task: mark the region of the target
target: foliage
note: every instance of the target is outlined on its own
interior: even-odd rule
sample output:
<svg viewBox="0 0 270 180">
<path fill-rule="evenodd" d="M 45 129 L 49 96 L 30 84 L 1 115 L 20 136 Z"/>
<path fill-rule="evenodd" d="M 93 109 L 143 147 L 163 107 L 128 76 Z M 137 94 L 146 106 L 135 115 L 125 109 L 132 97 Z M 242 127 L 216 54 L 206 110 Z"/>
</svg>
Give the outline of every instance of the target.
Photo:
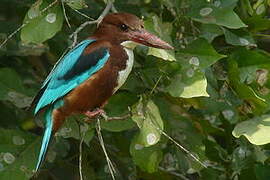
<svg viewBox="0 0 270 180">
<path fill-rule="evenodd" d="M 116 169 L 116 179 L 160 179 L 164 180 L 181 179 L 253 179 L 263 180 L 270 179 L 269 115 L 270 111 L 270 61 L 269 20 L 270 0 L 131 0 L 125 1 L 115 0 L 114 5 L 117 10 L 132 13 L 144 18 L 145 28 L 175 46 L 174 52 L 143 47 L 137 47 L 135 51 L 136 62 L 132 72 L 124 86 L 111 98 L 105 109 L 109 117 L 127 115 L 131 110 L 132 116 L 123 120 L 101 121 L 102 133 L 107 151 Z M 83 116 L 70 117 L 55 137 L 51 145 L 45 162 L 39 175 L 33 177 L 32 171 L 36 163 L 42 135 L 42 116 L 35 117 L 27 108 L 42 82 L 54 64 L 73 42 L 69 37 L 79 25 L 88 20 L 77 11 L 97 19 L 106 5 L 104 1 L 68 0 L 59 1 L 48 7 L 54 0 L 2 0 L 0 8 L 0 43 L 19 26 L 24 23 L 22 30 L 9 40 L 0 50 L 0 179 L 19 179 L 79 179 L 79 145 L 83 136 L 82 165 L 82 172 L 85 179 L 110 179 L 107 163 L 95 131 L 95 122 L 88 124 L 84 123 Z M 163 131 L 197 157 L 208 168 L 205 168 L 165 136 Z M 95 25 L 90 25 L 78 34 L 81 41 L 95 30 Z M 65 16 L 68 18 L 71 28 L 67 24 Z"/>
</svg>

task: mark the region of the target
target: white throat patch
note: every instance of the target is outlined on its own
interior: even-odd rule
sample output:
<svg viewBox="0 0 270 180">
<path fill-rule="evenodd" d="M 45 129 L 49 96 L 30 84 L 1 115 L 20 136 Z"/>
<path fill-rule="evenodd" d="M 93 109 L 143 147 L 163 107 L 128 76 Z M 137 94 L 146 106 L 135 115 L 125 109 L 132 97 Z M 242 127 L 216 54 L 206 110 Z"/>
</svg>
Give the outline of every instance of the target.
<svg viewBox="0 0 270 180">
<path fill-rule="evenodd" d="M 120 44 L 126 48 L 133 50 L 137 45 L 140 45 L 138 43 L 131 41 L 125 41 Z"/>
<path fill-rule="evenodd" d="M 124 50 L 125 50 L 128 56 L 128 60 L 126 62 L 126 68 L 120 71 L 119 71 L 118 75 L 117 84 L 118 84 L 116 88 L 114 89 L 114 93 L 124 84 L 126 80 L 132 69 L 134 61 L 134 57 L 133 50 L 136 46 L 137 44 L 131 41 L 126 41 L 120 44 L 123 46 L 124 46 Z"/>
</svg>

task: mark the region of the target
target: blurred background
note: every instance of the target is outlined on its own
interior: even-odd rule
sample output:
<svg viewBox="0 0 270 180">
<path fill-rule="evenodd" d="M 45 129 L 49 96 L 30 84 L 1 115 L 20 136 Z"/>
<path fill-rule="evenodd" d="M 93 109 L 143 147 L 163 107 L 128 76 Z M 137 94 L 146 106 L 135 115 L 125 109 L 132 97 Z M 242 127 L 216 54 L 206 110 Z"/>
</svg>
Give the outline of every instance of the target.
<svg viewBox="0 0 270 180">
<path fill-rule="evenodd" d="M 107 122 L 101 119 L 101 131 L 106 149 L 115 169 L 114 177 L 118 180 L 173 180 L 180 179 L 187 180 L 246 179 L 270 180 L 270 113 L 270 83 L 269 79 L 270 61 L 270 27 L 269 0 L 114 0 L 114 11 L 133 13 L 144 20 L 146 29 L 160 37 L 175 47 L 174 51 L 157 50 L 153 48 L 139 47 L 135 49 L 135 63 L 132 73 L 125 84 L 110 100 L 105 109 L 109 117 L 126 117 L 121 120 Z M 41 180 L 67 180 L 80 179 L 80 171 L 84 179 L 103 180 L 111 179 L 109 168 L 96 131 L 96 121 L 85 123 L 83 116 L 74 116 L 69 118 L 51 143 L 46 160 L 38 174 L 34 176 L 33 172 L 37 159 L 43 133 L 43 114 L 35 117 L 29 107 L 32 99 L 38 91 L 43 81 L 59 58 L 67 51 L 74 41 L 70 36 L 82 23 L 98 18 L 106 6 L 106 0 L 1 0 L 0 12 L 0 180 L 10 180 L 36 179 Z M 96 23 L 86 27 L 78 33 L 78 42 L 90 36 L 96 27 Z M 188 154 L 180 148 L 177 142 L 187 149 Z M 79 171 L 79 159 L 80 155 L 82 169 Z M 203 167 L 192 155 L 208 168 Z"/>
</svg>

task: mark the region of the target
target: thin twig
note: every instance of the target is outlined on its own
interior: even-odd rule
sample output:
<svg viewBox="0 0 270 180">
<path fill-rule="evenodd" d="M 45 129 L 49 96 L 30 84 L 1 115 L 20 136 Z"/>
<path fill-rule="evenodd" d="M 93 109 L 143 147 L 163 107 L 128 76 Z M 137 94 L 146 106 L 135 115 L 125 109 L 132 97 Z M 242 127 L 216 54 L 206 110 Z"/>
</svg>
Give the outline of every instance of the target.
<svg viewBox="0 0 270 180">
<path fill-rule="evenodd" d="M 2 48 L 2 46 L 4 46 L 7 42 L 9 39 L 10 39 L 16 34 L 25 26 L 29 23 L 25 23 L 23 24 L 13 32 L 0 44 L 0 48 Z"/>
<path fill-rule="evenodd" d="M 73 8 L 73 7 L 69 7 L 77 13 L 86 18 L 90 20 L 96 20 L 94 18 L 90 17 L 85 14 L 81 12 L 76 9 Z"/>
<path fill-rule="evenodd" d="M 79 174 L 80 180 L 83 180 L 82 165 L 82 148 L 84 140 L 84 139 L 86 132 L 82 133 L 84 134 L 82 136 L 81 126 L 79 121 L 76 117 L 77 126 L 78 124 L 79 134 L 80 139 L 79 150 Z"/>
<path fill-rule="evenodd" d="M 160 169 L 162 171 L 166 172 L 175 176 L 179 177 L 184 180 L 190 180 L 188 178 L 183 175 L 173 171 L 169 171 L 162 167 L 157 168 Z"/>
<path fill-rule="evenodd" d="M 9 35 L 7 37 L 0 45 L 0 50 L 8 41 L 9 40 L 16 34 L 24 27 L 31 22 L 29 21 L 27 21 L 24 23 L 13 32 Z M 39 16 L 41 15 L 46 11 L 55 5 L 58 1 L 59 0 L 55 0 L 55 1 L 48 5 L 46 8 L 42 9 Z"/>
<path fill-rule="evenodd" d="M 61 0 L 62 7 L 63 11 L 64 17 L 69 28 L 71 28 L 71 26 L 68 19 L 65 9 L 65 6 L 63 0 Z"/>
<path fill-rule="evenodd" d="M 81 141 L 80 139 L 79 150 L 79 170 L 80 180 L 83 180 L 82 167 L 82 148 L 84 140 L 84 139 L 86 132 L 83 133 L 83 136 L 81 136 L 81 128 L 79 128 L 80 135 Z"/>
<path fill-rule="evenodd" d="M 97 22 L 97 20 L 93 20 L 95 21 L 87 21 L 80 25 L 69 37 L 69 38 L 73 38 L 73 44 L 72 42 L 71 48 L 76 47 L 74 46 L 78 43 L 77 42 L 78 33 L 88 25 L 92 24 L 96 24 Z"/>
<path fill-rule="evenodd" d="M 125 114 L 127 115 L 120 116 L 108 117 L 107 119 L 108 121 L 115 120 L 124 120 L 132 116 L 129 114 Z"/>
<path fill-rule="evenodd" d="M 150 95 L 152 95 L 157 86 L 162 78 L 162 75 L 161 75 L 155 84 L 150 93 Z"/>
<path fill-rule="evenodd" d="M 111 9 L 113 4 L 112 2 L 108 2 L 105 8 L 101 14 L 98 18 L 98 19 L 90 21 L 87 21 L 80 25 L 69 37 L 69 38 L 73 38 L 73 42 L 71 46 L 73 48 L 77 43 L 77 41 L 78 33 L 82 30 L 88 25 L 92 24 L 96 24 L 98 25 L 110 10 Z"/>
<path fill-rule="evenodd" d="M 255 34 L 255 36 L 266 37 L 266 38 L 270 38 L 270 35 L 266 34 L 261 34 L 257 33 L 259 34 Z"/>
<path fill-rule="evenodd" d="M 102 21 L 102 20 L 108 13 L 111 9 L 113 5 L 114 4 L 110 1 L 109 1 L 106 6 L 105 8 L 97 20 L 100 22 Z"/>
<path fill-rule="evenodd" d="M 120 120 L 124 120 L 132 116 L 130 115 L 132 114 L 128 114 L 121 116 L 108 117 L 105 113 L 102 113 L 101 115 L 105 120 L 105 121 Z"/>
<path fill-rule="evenodd" d="M 162 130 L 153 123 L 152 120 L 150 122 L 160 133 L 166 137 L 171 141 L 178 147 L 187 154 L 200 164 L 204 167 L 207 168 L 207 165 L 202 162 L 194 155 L 188 150 L 184 147 L 181 145 L 175 140 Z M 104 114 L 100 115 L 106 120 L 123 120 L 132 116 L 132 114 L 127 114 L 123 116 L 115 117 L 109 117 Z M 99 119 L 97 119 L 98 121 L 99 124 Z"/>
<path fill-rule="evenodd" d="M 207 168 L 207 165 L 206 165 L 202 162 L 194 155 L 188 150 L 184 147 L 181 145 L 175 140 L 162 130 L 153 123 L 152 120 L 150 122 L 157 130 L 171 141 L 178 147 L 187 154 L 200 164 L 204 167 Z"/>
<path fill-rule="evenodd" d="M 113 164 L 108 155 L 104 144 L 103 138 L 101 133 L 101 129 L 100 120 L 101 119 L 97 118 L 97 124 L 96 128 L 98 136 L 99 141 L 103 151 L 108 165 L 109 171 L 113 180 L 115 180 L 115 176 L 113 175 L 117 172 L 116 171 L 114 167 Z"/>
</svg>

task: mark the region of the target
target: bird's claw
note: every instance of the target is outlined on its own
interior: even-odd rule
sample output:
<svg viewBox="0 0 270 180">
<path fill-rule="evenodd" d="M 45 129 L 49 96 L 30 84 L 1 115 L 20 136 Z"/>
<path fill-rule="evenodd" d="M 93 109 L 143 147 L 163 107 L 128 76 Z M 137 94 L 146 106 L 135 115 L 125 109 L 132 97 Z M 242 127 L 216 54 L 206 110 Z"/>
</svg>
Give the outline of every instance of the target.
<svg viewBox="0 0 270 180">
<path fill-rule="evenodd" d="M 92 118 L 93 119 L 99 116 L 103 117 L 106 121 L 108 120 L 108 116 L 107 116 L 105 111 L 102 109 L 98 108 L 92 111 L 86 111 L 84 114 L 88 117 L 87 120 L 84 121 L 88 122 L 92 122 Z"/>
<path fill-rule="evenodd" d="M 96 109 L 92 111 L 87 111 L 84 113 L 87 117 L 91 118 L 91 119 L 96 117 L 97 116 L 104 114 L 106 112 L 102 109 L 98 109 L 100 108 Z"/>
</svg>

